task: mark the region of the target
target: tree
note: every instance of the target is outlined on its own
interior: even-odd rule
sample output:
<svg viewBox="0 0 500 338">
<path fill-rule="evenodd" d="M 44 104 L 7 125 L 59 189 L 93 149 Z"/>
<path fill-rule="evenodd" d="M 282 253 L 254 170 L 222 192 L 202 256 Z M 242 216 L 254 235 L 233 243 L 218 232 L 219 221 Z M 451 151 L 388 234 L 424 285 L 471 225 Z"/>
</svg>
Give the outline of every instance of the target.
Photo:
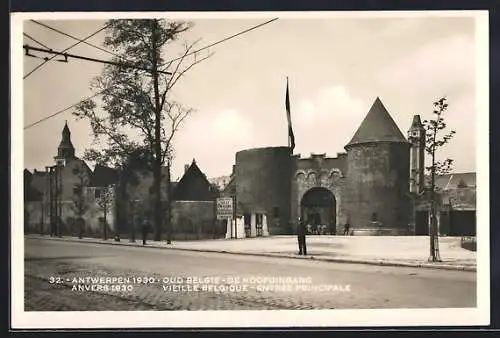
<svg viewBox="0 0 500 338">
<path fill-rule="evenodd" d="M 429 187 L 430 191 L 429 198 L 431 219 L 429 232 L 430 238 L 430 254 L 429 261 L 436 262 L 442 261 L 440 260 L 437 223 L 437 200 L 439 197 L 437 193 L 438 189 L 436 186 L 436 176 L 441 176 L 451 172 L 453 160 L 448 158 L 443 161 L 437 161 L 436 156 L 438 150 L 450 141 L 455 133 L 454 129 L 442 136 L 441 135 L 447 126 L 442 115 L 448 110 L 447 98 L 443 97 L 433 103 L 434 107 L 433 113 L 435 119 L 428 120 L 424 120 L 423 124 L 426 131 L 426 144 L 425 149 L 427 153 L 431 158 L 431 165 L 426 167 L 430 177 Z"/>
<path fill-rule="evenodd" d="M 179 57 L 166 62 L 161 53 L 193 25 L 185 22 L 171 22 L 155 19 L 122 19 L 107 21 L 107 35 L 103 44 L 119 56 L 113 60 L 118 62 L 124 59 L 130 64 L 152 70 L 148 73 L 137 69 L 106 65 L 101 75 L 95 78 L 91 86 L 96 91 L 100 92 L 102 103 L 99 110 L 95 101 L 90 99 L 81 102 L 74 113 L 78 118 L 83 118 L 89 120 L 96 142 L 106 140 L 103 150 L 89 149 L 84 157 L 89 160 L 122 167 L 127 161 L 129 154 L 141 154 L 141 159 L 153 173 L 154 217 L 155 240 L 161 240 L 163 219 L 162 184 L 162 167 L 167 166 L 166 183 L 167 209 L 167 242 L 170 243 L 171 215 L 170 170 L 174 154 L 173 139 L 182 124 L 193 111 L 173 99 L 172 90 L 178 82 L 192 67 L 208 58 L 211 54 L 200 57 L 194 49 L 196 42 L 189 44 L 185 43 L 183 51 Z M 171 74 L 164 75 L 158 71 L 168 69 Z"/>
<path fill-rule="evenodd" d="M 114 200 L 114 191 L 113 186 L 107 186 L 109 187 L 104 187 L 99 196 L 97 199 L 97 203 L 98 205 L 101 209 L 103 213 L 103 239 L 107 241 L 107 229 L 108 225 L 107 220 L 107 216 L 113 204 Z"/>
<path fill-rule="evenodd" d="M 88 209 L 88 205 L 85 196 L 85 188 L 88 184 L 88 176 L 82 167 L 72 169 L 74 174 L 75 174 L 79 182 L 74 186 L 73 209 L 77 217 L 78 236 L 81 240 L 84 230 L 84 221 L 83 216 Z"/>
</svg>

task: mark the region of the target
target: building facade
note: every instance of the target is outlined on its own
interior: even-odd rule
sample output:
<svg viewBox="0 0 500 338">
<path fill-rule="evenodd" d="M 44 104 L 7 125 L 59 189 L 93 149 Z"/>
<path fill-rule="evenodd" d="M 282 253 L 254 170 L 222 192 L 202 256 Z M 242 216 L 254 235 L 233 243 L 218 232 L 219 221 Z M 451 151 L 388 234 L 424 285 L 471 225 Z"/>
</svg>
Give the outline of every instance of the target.
<svg viewBox="0 0 500 338">
<path fill-rule="evenodd" d="M 153 176 L 151 170 L 141 161 L 136 161 L 132 153 L 127 169 L 122 170 L 111 168 L 98 164 L 91 170 L 84 160 L 78 158 L 75 154 L 75 149 L 71 141 L 71 132 L 66 122 L 62 131 L 62 135 L 54 161 L 54 165 L 47 167 L 45 171 L 24 169 L 24 200 L 25 232 L 32 232 L 56 235 L 113 236 L 118 234 L 122 237 L 139 235 L 139 228 L 146 218 L 152 224 L 154 199 L 153 190 Z M 171 183 L 172 201 L 170 210 L 173 229 L 172 239 L 195 239 L 224 237 L 225 231 L 216 219 L 215 208 L 215 200 L 219 195 L 219 185 L 210 182 L 193 159 L 192 163 L 185 166 L 185 173 L 179 181 Z M 167 167 L 162 167 L 161 193 L 163 202 L 167 200 Z M 165 217 L 168 217 L 168 208 L 164 204 Z M 167 233 L 164 227 L 161 232 Z"/>
<path fill-rule="evenodd" d="M 415 235 L 426 234 L 423 228 L 428 226 L 427 219 L 422 221 L 423 210 L 428 210 L 426 195 L 422 193 L 425 187 L 425 131 L 419 116 L 415 115 L 408 131 L 408 140 L 402 133 L 379 98 L 377 98 L 349 143 L 345 145 L 345 152 L 329 158 L 324 154 L 312 154 L 307 158 L 291 154 L 289 147 L 271 147 L 242 150 L 237 153 L 231 179 L 222 193 L 226 196 L 234 196 L 236 203 L 236 216 L 240 237 L 252 237 L 295 233 L 299 217 L 308 224 L 310 234 L 343 234 L 346 223 L 350 225 L 350 233 L 356 235 Z M 450 233 L 455 235 L 475 233 L 475 187 L 468 186 L 468 191 L 449 185 L 440 195 L 440 201 L 455 200 L 453 210 L 455 216 L 449 216 L 450 202 L 440 202 L 440 230 L 442 234 Z M 459 210 L 468 212 L 467 220 L 460 226 L 450 226 L 457 223 Z M 450 232 L 446 229 L 451 227 L 456 230 Z"/>
<path fill-rule="evenodd" d="M 344 147 L 345 151 L 332 157 L 317 153 L 305 158 L 298 154 L 292 154 L 289 147 L 270 147 L 245 149 L 236 153 L 231 176 L 208 179 L 195 162 L 185 166 L 185 172 L 178 182 L 171 182 L 172 202 L 169 209 L 165 204 L 165 217 L 171 217 L 173 239 L 240 238 L 295 234 L 299 218 L 305 221 L 311 234 L 345 234 L 345 224 L 350 224 L 349 235 L 429 235 L 429 201 L 425 172 L 425 130 L 418 115 L 414 115 L 406 139 L 381 101 L 377 98 L 351 139 Z M 97 165 L 92 171 L 84 161 L 76 157 L 69 127 L 65 124 L 54 161 L 55 165 L 43 171 L 24 171 L 25 183 L 25 230 L 49 233 L 55 217 L 61 220 L 62 231 L 73 234 L 79 231 L 82 219 L 85 234 L 102 233 L 105 224 L 109 233 L 126 234 L 135 233 L 138 222 L 147 217 L 152 222 L 153 206 L 153 175 L 141 160 L 124 171 Z M 438 227 L 441 235 L 458 236 L 474 236 L 476 231 L 476 190 L 475 173 L 456 174 L 439 176 L 436 181 L 438 201 Z M 219 196 L 232 198 L 235 206 L 232 220 L 217 220 L 216 200 Z M 163 201 L 167 200 L 167 168 L 163 167 L 161 192 Z M 112 201 L 103 209 L 103 199 L 106 195 Z"/>
</svg>

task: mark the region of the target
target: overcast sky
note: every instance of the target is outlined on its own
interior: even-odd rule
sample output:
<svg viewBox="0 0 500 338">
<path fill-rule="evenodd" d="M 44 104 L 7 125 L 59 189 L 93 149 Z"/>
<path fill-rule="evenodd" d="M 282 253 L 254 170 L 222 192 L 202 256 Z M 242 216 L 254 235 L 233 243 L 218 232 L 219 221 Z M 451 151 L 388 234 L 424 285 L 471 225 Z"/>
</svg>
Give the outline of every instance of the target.
<svg viewBox="0 0 500 338">
<path fill-rule="evenodd" d="M 446 122 L 458 134 L 442 151 L 441 156 L 455 159 L 455 172 L 476 171 L 475 22 L 473 18 L 420 16 L 411 18 L 377 18 L 281 19 L 211 48 L 214 55 L 188 73 L 175 89 L 176 99 L 197 110 L 184 125 L 175 140 L 176 154 L 172 178 L 179 178 L 185 165 L 194 158 L 209 178 L 230 174 L 236 150 L 255 147 L 287 145 L 287 128 L 284 102 L 286 77 L 289 76 L 292 117 L 296 141 L 296 152 L 308 157 L 310 153 L 324 153 L 334 157 L 351 138 L 376 97 L 380 98 L 405 135 L 410 125 L 413 114 L 421 114 L 422 119 L 431 118 L 434 100 L 445 94 L 449 100 L 449 110 L 446 114 Z M 102 71 L 102 64 L 70 59 L 70 63 L 50 62 L 24 80 L 24 126 L 70 105 L 92 94 L 88 83 Z M 68 111 L 24 131 L 25 167 L 32 171 L 53 163 L 65 119 L 72 132 L 72 139 L 78 157 L 91 145 L 90 129 L 87 121 L 77 121 Z M 201 37 L 201 47 L 263 22 L 273 16 L 256 19 L 211 19 L 193 20 L 194 27 L 180 38 L 193 42 Z M 63 50 L 75 41 L 27 20 L 23 31 L 54 50 Z M 76 37 L 84 37 L 101 28 L 105 21 L 42 21 Z M 106 60 L 110 56 L 88 46 L 80 45 L 70 52 Z M 24 74 L 42 61 L 23 56 Z M 103 32 L 87 41 L 100 45 L 105 37 Z M 36 44 L 24 37 L 24 43 Z"/>
</svg>

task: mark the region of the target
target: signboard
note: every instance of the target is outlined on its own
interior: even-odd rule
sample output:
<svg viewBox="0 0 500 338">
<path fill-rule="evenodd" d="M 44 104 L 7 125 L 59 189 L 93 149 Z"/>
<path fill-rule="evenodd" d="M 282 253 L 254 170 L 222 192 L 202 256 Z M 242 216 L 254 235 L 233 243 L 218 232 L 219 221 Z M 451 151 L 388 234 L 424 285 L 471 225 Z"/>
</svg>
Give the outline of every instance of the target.
<svg viewBox="0 0 500 338">
<path fill-rule="evenodd" d="M 223 197 L 221 198 L 217 198 L 216 203 L 217 219 L 225 219 L 232 218 L 233 216 L 233 199 L 230 197 Z"/>
</svg>

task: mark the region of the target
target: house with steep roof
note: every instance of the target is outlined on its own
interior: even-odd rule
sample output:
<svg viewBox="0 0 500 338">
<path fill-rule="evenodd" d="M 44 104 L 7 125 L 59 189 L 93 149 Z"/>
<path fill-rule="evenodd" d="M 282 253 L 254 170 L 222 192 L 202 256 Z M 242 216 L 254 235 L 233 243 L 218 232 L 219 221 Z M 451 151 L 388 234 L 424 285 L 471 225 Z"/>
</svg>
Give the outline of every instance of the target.
<svg viewBox="0 0 500 338">
<path fill-rule="evenodd" d="M 214 184 L 210 183 L 206 176 L 201 170 L 194 158 L 192 163 L 185 165 L 185 170 L 183 175 L 172 189 L 172 213 L 173 235 L 174 239 L 190 239 L 213 238 L 219 238 L 225 236 L 225 227 L 216 219 L 215 200 L 220 194 L 219 190 Z"/>
<path fill-rule="evenodd" d="M 54 165 L 46 167 L 45 171 L 34 170 L 32 174 L 28 175 L 29 171 L 25 170 L 25 190 L 27 194 L 25 198 L 25 209 L 29 217 L 29 223 L 26 230 L 45 233 L 78 234 L 75 224 L 77 218 L 83 218 L 86 233 L 96 233 L 100 231 L 99 217 L 101 217 L 101 212 L 95 198 L 95 188 L 99 190 L 108 185 L 116 183 L 116 174 L 113 175 L 113 169 L 96 167 L 97 171 L 92 171 L 85 161 L 77 157 L 71 139 L 71 132 L 66 121 L 63 128 L 61 138 L 54 160 Z M 110 210 L 108 227 L 113 228 L 113 214 Z"/>
</svg>

